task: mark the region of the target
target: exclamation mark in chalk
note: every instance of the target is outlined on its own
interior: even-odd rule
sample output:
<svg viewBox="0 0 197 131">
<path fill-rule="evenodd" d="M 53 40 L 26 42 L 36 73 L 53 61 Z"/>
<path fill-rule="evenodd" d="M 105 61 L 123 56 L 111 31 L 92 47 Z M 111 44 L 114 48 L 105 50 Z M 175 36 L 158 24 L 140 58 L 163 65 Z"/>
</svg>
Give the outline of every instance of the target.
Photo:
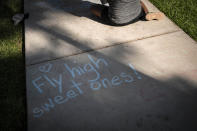
<svg viewBox="0 0 197 131">
<path fill-rule="evenodd" d="M 138 73 L 132 64 L 129 64 L 130 68 L 133 70 L 136 75 L 138 79 L 142 79 L 142 78 Z"/>
</svg>

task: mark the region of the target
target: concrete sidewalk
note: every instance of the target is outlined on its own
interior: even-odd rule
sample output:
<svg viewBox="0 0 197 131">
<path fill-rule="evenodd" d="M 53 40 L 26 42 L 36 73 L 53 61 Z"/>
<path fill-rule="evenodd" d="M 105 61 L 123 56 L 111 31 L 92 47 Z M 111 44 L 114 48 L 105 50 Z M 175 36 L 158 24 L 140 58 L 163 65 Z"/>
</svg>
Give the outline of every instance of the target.
<svg viewBox="0 0 197 131">
<path fill-rule="evenodd" d="M 197 43 L 193 40 L 171 21 L 167 17 L 160 21 L 142 21 L 123 27 L 113 27 L 104 24 L 89 13 L 89 7 L 94 3 L 100 3 L 96 0 L 83 1 L 79 0 L 69 1 L 71 0 L 37 0 L 35 1 L 25 0 L 25 12 L 29 12 L 30 16 L 25 22 L 26 71 L 27 93 L 28 117 L 28 131 L 52 130 L 63 131 L 123 131 L 183 131 L 187 130 L 192 131 L 196 131 L 197 127 L 196 123 L 197 119 L 197 58 Z M 144 0 L 145 3 L 152 12 L 159 11 L 148 0 Z"/>
</svg>

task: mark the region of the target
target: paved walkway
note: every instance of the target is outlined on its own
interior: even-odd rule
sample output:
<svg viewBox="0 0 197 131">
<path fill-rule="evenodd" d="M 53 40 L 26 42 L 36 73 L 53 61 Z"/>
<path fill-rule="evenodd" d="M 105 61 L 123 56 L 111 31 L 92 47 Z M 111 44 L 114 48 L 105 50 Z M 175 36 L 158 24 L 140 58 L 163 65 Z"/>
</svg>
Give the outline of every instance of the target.
<svg viewBox="0 0 197 131">
<path fill-rule="evenodd" d="M 25 23 L 26 72 L 27 92 L 28 118 L 28 131 L 35 131 L 51 130 L 64 131 L 149 131 L 196 131 L 197 111 L 197 106 L 196 102 L 197 98 L 197 43 L 166 17 L 160 21 L 140 21 L 134 24 L 122 27 L 114 27 L 106 25 L 90 14 L 88 9 L 92 3 L 99 3 L 99 0 L 90 0 L 86 1 L 76 0 L 25 0 L 25 12 L 29 12 L 30 16 Z M 147 0 L 143 0 L 152 12 L 159 10 Z"/>
</svg>

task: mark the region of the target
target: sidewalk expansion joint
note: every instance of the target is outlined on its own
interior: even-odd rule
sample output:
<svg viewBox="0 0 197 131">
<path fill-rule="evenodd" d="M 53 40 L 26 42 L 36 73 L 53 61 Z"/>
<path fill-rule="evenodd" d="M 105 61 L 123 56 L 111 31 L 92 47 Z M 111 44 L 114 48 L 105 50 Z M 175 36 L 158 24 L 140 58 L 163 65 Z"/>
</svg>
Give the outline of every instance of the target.
<svg viewBox="0 0 197 131">
<path fill-rule="evenodd" d="M 173 31 L 159 34 L 151 36 L 139 38 L 132 40 L 127 41 L 119 43 L 115 43 L 111 45 L 98 48 L 92 49 L 82 50 L 84 51 L 76 53 L 69 55 L 60 57 L 48 60 L 44 60 L 39 62 L 36 62 L 32 64 L 27 64 L 26 67 L 28 67 L 43 63 L 46 63 L 47 62 L 56 60 L 61 59 L 68 57 L 77 55 L 81 54 L 95 51 L 100 50 L 102 49 L 111 47 L 120 45 L 127 44 L 131 42 L 133 42 L 147 39 L 161 36 L 170 34 L 178 32 L 180 32 L 183 30 L 179 29 L 174 31 Z"/>
</svg>

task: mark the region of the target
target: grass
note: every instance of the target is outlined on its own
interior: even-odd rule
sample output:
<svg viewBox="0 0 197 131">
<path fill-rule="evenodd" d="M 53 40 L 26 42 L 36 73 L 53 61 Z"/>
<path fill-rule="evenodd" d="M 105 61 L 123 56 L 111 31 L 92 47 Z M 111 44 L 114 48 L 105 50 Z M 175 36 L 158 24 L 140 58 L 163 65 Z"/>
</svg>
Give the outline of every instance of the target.
<svg viewBox="0 0 197 131">
<path fill-rule="evenodd" d="M 26 124 L 26 116 L 25 95 L 25 76 L 24 59 L 22 51 L 22 29 L 23 25 L 15 26 L 14 26 L 12 21 L 11 20 L 12 16 L 16 13 L 22 12 L 22 0 L 4 0 L 0 1 L 0 34 L 0 105 L 1 109 L 0 118 L 0 129 L 1 131 L 6 130 L 25 130 Z"/>
<path fill-rule="evenodd" d="M 172 20 L 181 28 L 189 35 L 194 39 L 197 41 L 197 0 L 150 0 L 157 8 L 163 12 Z"/>
<path fill-rule="evenodd" d="M 26 107 L 25 100 L 26 102 L 25 91 L 25 74 L 24 59 L 22 49 L 23 42 L 22 25 L 14 26 L 11 18 L 15 13 L 22 12 L 22 6 L 23 0 L 1 0 L 0 3 L 0 63 L 0 105 L 1 109 L 0 118 L 0 131 L 7 130 L 17 130 L 26 131 Z M 187 33 L 193 38 L 197 41 L 197 0 L 149 0 L 169 17 Z"/>
</svg>

